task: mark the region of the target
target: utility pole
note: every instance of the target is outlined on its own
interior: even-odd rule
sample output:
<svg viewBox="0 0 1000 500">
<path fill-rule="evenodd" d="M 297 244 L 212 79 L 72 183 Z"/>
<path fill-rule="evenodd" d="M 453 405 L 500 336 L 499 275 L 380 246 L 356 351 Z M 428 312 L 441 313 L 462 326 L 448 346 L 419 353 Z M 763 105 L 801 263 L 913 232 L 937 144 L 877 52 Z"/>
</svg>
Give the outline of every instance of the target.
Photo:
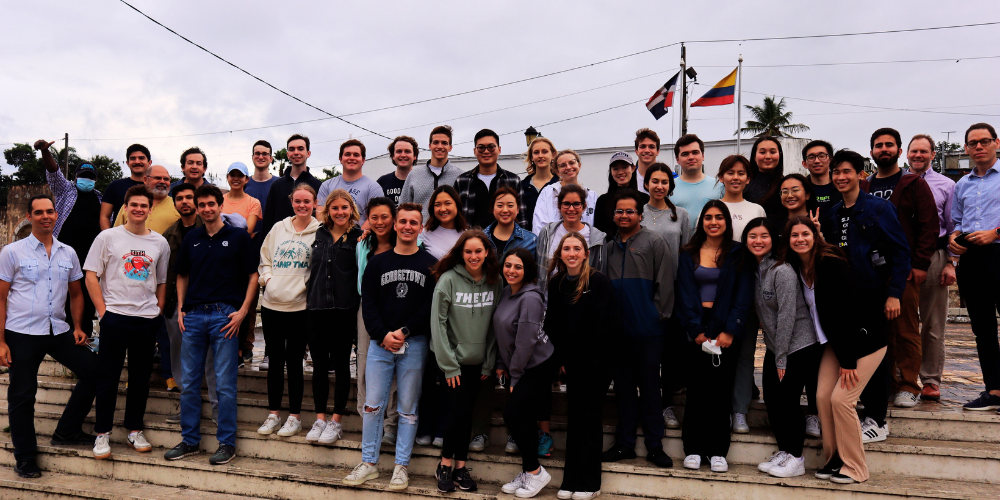
<svg viewBox="0 0 1000 500">
<path fill-rule="evenodd" d="M 68 171 L 69 173 L 69 160 L 68 137 L 68 133 L 65 133 L 64 138 L 64 177 L 68 178 L 69 176 Z"/>
<path fill-rule="evenodd" d="M 943 173 L 946 169 L 945 160 L 945 150 L 944 148 L 945 144 L 941 144 L 939 153 L 938 154 L 938 159 L 939 173 Z M 946 134 L 946 139 L 945 143 L 950 144 L 950 134 L 958 132 L 954 131 L 948 131 L 946 132 L 941 132 Z"/>
<path fill-rule="evenodd" d="M 741 53 L 739 59 L 739 63 L 737 75 L 738 79 L 737 107 L 736 150 L 736 154 L 740 155 L 741 139 L 741 112 L 742 104 L 741 106 L 742 90 L 742 66 L 743 58 Z"/>
<path fill-rule="evenodd" d="M 680 66 L 682 79 L 682 83 L 681 87 L 682 91 L 681 98 L 681 134 L 682 136 L 687 134 L 687 97 L 686 74 L 686 48 L 683 42 L 681 44 L 681 59 Z"/>
</svg>

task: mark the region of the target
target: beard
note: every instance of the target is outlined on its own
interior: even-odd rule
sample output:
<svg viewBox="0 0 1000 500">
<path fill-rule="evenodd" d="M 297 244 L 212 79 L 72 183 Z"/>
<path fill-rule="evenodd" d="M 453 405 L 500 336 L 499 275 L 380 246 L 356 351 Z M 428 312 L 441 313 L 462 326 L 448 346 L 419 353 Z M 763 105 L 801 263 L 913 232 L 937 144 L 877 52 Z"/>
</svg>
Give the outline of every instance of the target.
<svg viewBox="0 0 1000 500">
<path fill-rule="evenodd" d="M 153 195 L 157 197 L 168 196 L 170 190 L 169 186 L 165 187 L 161 187 L 157 186 L 150 189 L 150 191 Z"/>
<path fill-rule="evenodd" d="M 881 156 L 874 159 L 877 167 L 882 168 L 891 166 L 897 164 L 900 155 L 898 152 L 897 154 L 889 157 Z"/>
</svg>

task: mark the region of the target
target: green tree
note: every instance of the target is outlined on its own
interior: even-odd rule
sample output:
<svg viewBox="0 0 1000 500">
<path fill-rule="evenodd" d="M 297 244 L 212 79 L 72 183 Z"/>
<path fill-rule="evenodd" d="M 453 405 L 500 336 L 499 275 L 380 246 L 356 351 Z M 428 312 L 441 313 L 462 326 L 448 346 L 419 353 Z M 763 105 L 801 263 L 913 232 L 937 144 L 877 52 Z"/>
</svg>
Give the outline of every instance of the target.
<svg viewBox="0 0 1000 500">
<path fill-rule="evenodd" d="M 961 144 L 943 141 L 939 141 L 936 150 L 937 153 L 932 161 L 932 168 L 938 172 L 944 172 L 943 158 L 945 156 L 964 153 L 964 148 Z"/>
<path fill-rule="evenodd" d="M 319 180 L 327 180 L 341 175 L 341 173 L 334 165 L 329 168 L 323 168 L 322 173 L 324 174 L 324 178 Z"/>
<path fill-rule="evenodd" d="M 790 134 L 808 131 L 809 127 L 803 124 L 795 124 L 791 123 L 793 113 L 785 110 L 786 106 L 784 97 L 777 101 L 773 97 L 765 97 L 762 106 L 744 105 L 754 119 L 745 122 L 745 127 L 739 130 L 740 134 L 752 134 L 755 138 L 767 135 L 777 137 L 794 137 Z"/>
<path fill-rule="evenodd" d="M 103 193 L 107 186 L 113 181 L 122 177 L 122 169 L 119 163 L 115 160 L 109 157 L 102 155 L 95 155 L 89 161 L 95 168 L 97 175 L 97 179 L 95 188 Z"/>
<path fill-rule="evenodd" d="M 277 172 L 274 174 L 280 177 L 284 175 L 286 167 L 289 165 L 286 148 L 282 148 L 282 149 L 274 153 L 272 160 L 272 169 L 275 168 L 276 163 Z"/>
<path fill-rule="evenodd" d="M 11 185 L 38 184 L 42 184 L 46 183 L 45 170 L 32 145 L 26 144 L 15 144 L 14 146 L 4 151 L 4 157 L 7 164 L 13 168 L 13 172 L 9 175 Z"/>
</svg>

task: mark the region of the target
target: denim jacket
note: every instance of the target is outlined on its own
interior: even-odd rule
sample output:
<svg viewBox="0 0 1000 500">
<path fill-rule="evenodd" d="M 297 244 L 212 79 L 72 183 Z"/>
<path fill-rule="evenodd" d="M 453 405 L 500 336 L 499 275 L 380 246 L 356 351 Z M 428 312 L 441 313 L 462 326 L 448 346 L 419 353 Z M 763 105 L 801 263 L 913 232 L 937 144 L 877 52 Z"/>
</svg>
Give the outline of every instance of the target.
<svg viewBox="0 0 1000 500">
<path fill-rule="evenodd" d="M 307 310 L 325 309 L 345 309 L 356 306 L 360 301 L 360 296 L 356 287 L 358 271 L 358 264 L 356 256 L 356 247 L 363 230 L 356 226 L 338 240 L 334 241 L 330 231 L 323 226 L 318 230 L 312 246 L 312 253 L 310 261 L 310 273 L 307 284 Z"/>
<path fill-rule="evenodd" d="M 503 255 L 509 250 L 517 248 L 526 248 L 535 258 L 536 254 L 537 238 L 535 234 L 523 228 L 515 222 L 513 231 L 510 238 L 503 249 L 497 248 L 496 250 L 498 258 L 502 259 Z M 492 233 L 498 222 L 495 222 L 487 227 L 484 231 L 487 237 L 492 239 Z"/>
<path fill-rule="evenodd" d="M 719 333 L 724 332 L 739 338 L 743 338 L 748 315 L 754 306 L 755 279 L 753 270 L 748 266 L 740 266 L 745 249 L 742 244 L 734 243 L 733 247 L 722 266 L 710 324 L 703 324 L 703 312 L 702 301 L 694 274 L 695 266 L 690 253 L 685 251 L 680 252 L 676 288 L 675 313 L 689 341 L 693 341 L 702 332 L 709 338 L 716 338 Z"/>
<path fill-rule="evenodd" d="M 888 293 L 890 297 L 901 298 L 911 269 L 910 251 L 904 231 L 898 220 L 894 206 L 888 201 L 861 191 L 855 203 L 850 209 L 850 224 L 847 230 L 848 245 L 846 255 L 855 275 L 855 281 L 861 289 L 884 288 L 888 280 Z M 845 204 L 841 200 L 827 213 L 823 231 L 826 239 L 835 244 L 839 240 L 840 230 L 839 211 Z M 886 272 L 880 273 L 873 264 L 874 251 L 878 252 L 880 258 L 885 260 Z"/>
</svg>

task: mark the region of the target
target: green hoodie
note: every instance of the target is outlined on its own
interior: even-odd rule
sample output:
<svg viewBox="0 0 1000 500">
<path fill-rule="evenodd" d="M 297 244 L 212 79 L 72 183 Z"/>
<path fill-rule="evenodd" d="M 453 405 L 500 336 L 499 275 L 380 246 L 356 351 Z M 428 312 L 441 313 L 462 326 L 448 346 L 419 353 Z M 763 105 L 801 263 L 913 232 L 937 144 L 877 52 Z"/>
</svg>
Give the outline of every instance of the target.
<svg viewBox="0 0 1000 500">
<path fill-rule="evenodd" d="M 497 351 L 497 347 L 492 324 L 492 316 L 502 288 L 502 283 L 499 279 L 495 285 L 488 284 L 484 278 L 475 282 L 462 264 L 442 274 L 436 285 L 432 302 L 431 329 L 431 349 L 434 353 L 439 367 L 448 378 L 461 375 L 461 366 L 483 364 L 483 375 L 492 375 Z"/>
</svg>

